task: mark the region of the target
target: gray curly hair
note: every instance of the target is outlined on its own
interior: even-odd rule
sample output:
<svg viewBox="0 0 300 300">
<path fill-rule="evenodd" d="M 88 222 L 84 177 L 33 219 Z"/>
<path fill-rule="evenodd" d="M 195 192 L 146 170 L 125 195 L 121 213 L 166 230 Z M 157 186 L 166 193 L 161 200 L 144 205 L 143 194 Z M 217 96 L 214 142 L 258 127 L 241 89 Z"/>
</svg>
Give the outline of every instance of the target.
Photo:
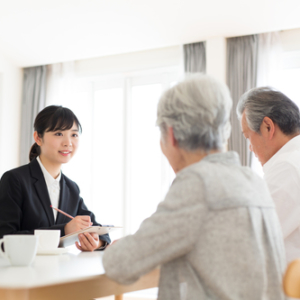
<svg viewBox="0 0 300 300">
<path fill-rule="evenodd" d="M 232 100 L 227 86 L 223 83 L 210 76 L 200 74 L 196 74 L 187 78 L 187 79 L 168 90 L 163 94 L 158 104 L 157 115 L 157 120 L 156 124 L 159 126 L 163 140 L 169 127 L 173 127 L 174 136 L 177 141 L 180 148 L 190 151 L 201 150 L 205 152 L 212 150 L 221 150 L 225 145 L 229 137 L 231 129 L 229 118 L 232 105 Z"/>
</svg>

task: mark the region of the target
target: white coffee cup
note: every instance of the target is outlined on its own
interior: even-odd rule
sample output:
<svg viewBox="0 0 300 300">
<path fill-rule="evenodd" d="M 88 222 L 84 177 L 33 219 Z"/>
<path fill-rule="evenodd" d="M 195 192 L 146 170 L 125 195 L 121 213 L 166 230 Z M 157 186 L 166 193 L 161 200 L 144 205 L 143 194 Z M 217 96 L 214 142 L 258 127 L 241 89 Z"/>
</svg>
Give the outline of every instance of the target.
<svg viewBox="0 0 300 300">
<path fill-rule="evenodd" d="M 39 237 L 38 250 L 39 251 L 49 251 L 57 249 L 58 245 L 59 245 L 60 235 L 60 230 L 36 230 L 35 229 L 34 234 Z"/>
<path fill-rule="evenodd" d="M 33 261 L 37 252 L 38 240 L 38 236 L 30 235 L 5 235 L 0 241 L 0 255 L 5 258 L 14 266 L 26 266 L 30 265 Z M 5 253 L 2 249 L 2 243 L 4 245 Z"/>
</svg>

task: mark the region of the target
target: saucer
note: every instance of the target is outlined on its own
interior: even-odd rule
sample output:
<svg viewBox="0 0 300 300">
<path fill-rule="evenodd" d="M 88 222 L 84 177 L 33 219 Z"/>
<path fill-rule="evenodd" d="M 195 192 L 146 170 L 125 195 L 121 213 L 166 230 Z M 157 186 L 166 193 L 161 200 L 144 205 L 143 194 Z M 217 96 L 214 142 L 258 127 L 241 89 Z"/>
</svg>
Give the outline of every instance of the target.
<svg viewBox="0 0 300 300">
<path fill-rule="evenodd" d="M 61 254 L 66 253 L 69 251 L 67 248 L 56 248 L 54 249 L 43 249 L 37 250 L 37 255 L 57 255 Z"/>
</svg>

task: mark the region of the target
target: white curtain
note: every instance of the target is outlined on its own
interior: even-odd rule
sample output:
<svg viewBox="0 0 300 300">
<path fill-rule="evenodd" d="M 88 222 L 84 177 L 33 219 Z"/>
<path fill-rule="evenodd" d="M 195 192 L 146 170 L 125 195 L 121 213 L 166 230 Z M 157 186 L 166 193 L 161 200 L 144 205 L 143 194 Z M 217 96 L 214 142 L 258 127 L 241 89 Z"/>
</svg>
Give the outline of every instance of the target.
<svg viewBox="0 0 300 300">
<path fill-rule="evenodd" d="M 280 69 L 281 65 L 281 58 L 282 50 L 279 32 L 273 32 L 267 33 L 259 34 L 258 63 L 257 74 L 257 86 L 275 86 L 277 81 L 277 74 Z"/>
<path fill-rule="evenodd" d="M 76 154 L 68 164 L 62 166 L 64 174 L 76 182 L 79 186 L 85 202 L 91 210 L 91 189 L 90 185 L 91 179 L 91 155 L 86 155 L 91 152 L 92 128 L 91 129 L 92 116 L 87 111 L 88 102 L 93 101 L 92 87 L 88 80 L 85 80 L 77 77 L 75 71 L 75 62 L 67 62 L 65 63 L 61 63 L 49 65 L 47 67 L 47 82 L 46 105 L 61 105 L 70 109 L 74 112 L 82 126 L 83 130 L 82 134 L 80 137 L 80 145 Z"/>
<path fill-rule="evenodd" d="M 265 86 L 269 86 L 276 87 L 277 83 L 277 77 L 279 72 L 281 68 L 281 61 L 282 49 L 279 32 L 273 32 L 267 33 L 259 34 L 258 55 L 257 78 L 257 87 Z M 261 176 L 263 176 L 263 170 L 261 164 L 252 152 L 251 164 L 251 168 L 257 173 Z"/>
<path fill-rule="evenodd" d="M 53 105 L 60 105 L 67 106 L 68 100 L 69 102 L 71 98 L 75 91 L 76 82 L 75 78 L 74 69 L 74 62 L 67 62 L 63 63 L 59 63 L 50 65 L 47 66 L 47 81 L 46 102 L 46 106 Z"/>
</svg>

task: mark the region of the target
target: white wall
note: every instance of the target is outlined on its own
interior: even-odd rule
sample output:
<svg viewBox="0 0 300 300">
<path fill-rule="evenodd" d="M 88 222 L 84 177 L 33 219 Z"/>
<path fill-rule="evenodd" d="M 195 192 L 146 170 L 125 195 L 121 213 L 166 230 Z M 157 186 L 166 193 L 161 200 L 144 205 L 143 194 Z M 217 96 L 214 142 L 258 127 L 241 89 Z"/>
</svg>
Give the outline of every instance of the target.
<svg viewBox="0 0 300 300">
<path fill-rule="evenodd" d="M 8 60 L 5 56 L 0 53 L 0 176 L 6 171 L 19 165 L 20 132 L 21 103 L 22 81 L 22 69 L 18 67 Z"/>
<path fill-rule="evenodd" d="M 114 55 L 96 58 L 75 61 L 75 72 L 77 76 L 105 76 L 117 74 L 135 72 L 149 69 L 166 68 L 180 65 L 182 61 L 182 57 L 181 46 L 172 46 L 174 47 L 169 47 L 145 51 L 135 52 L 117 55 Z"/>
</svg>

